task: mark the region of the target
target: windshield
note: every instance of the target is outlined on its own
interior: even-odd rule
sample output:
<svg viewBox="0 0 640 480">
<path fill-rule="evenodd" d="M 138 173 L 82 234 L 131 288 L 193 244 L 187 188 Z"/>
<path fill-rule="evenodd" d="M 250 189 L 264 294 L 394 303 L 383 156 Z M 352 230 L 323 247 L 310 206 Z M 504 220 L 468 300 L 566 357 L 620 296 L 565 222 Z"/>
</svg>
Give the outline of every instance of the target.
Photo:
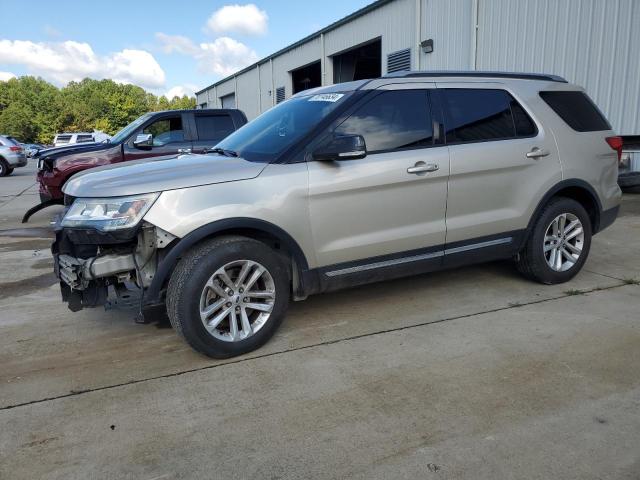
<svg viewBox="0 0 640 480">
<path fill-rule="evenodd" d="M 117 133 L 110 139 L 110 143 L 114 143 L 115 144 L 124 142 L 130 135 L 148 119 L 153 114 L 147 113 L 138 118 L 126 126 Z"/>
<path fill-rule="evenodd" d="M 352 93 L 330 93 L 291 98 L 267 111 L 232 134 L 217 144 L 218 148 L 235 152 L 243 158 L 250 161 L 269 162 L 279 155 L 307 134 L 349 97 Z"/>
</svg>

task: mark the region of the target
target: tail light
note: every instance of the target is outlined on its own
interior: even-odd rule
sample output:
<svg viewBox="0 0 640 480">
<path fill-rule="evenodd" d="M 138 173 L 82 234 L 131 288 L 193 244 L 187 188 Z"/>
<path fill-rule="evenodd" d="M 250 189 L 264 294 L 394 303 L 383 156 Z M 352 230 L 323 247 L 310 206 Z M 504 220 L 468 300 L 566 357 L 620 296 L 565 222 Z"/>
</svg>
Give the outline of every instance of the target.
<svg viewBox="0 0 640 480">
<path fill-rule="evenodd" d="M 618 160 L 619 161 L 620 161 L 622 153 L 623 144 L 623 140 L 622 137 L 618 136 L 611 136 L 613 137 L 608 137 L 607 136 L 606 141 L 611 148 L 617 152 Z"/>
<path fill-rule="evenodd" d="M 22 151 L 22 147 L 18 146 L 12 146 L 8 148 L 10 149 L 10 151 L 18 152 Z"/>
</svg>

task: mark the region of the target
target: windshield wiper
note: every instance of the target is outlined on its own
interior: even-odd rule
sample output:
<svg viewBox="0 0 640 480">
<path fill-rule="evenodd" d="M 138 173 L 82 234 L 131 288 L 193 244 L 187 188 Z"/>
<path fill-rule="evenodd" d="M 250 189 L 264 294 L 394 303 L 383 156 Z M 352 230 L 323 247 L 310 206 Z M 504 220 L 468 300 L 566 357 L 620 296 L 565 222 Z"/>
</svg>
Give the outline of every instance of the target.
<svg viewBox="0 0 640 480">
<path fill-rule="evenodd" d="M 223 155 L 229 157 L 236 157 L 238 156 L 237 152 L 220 148 L 211 148 L 205 150 L 205 153 L 215 153 Z"/>
</svg>

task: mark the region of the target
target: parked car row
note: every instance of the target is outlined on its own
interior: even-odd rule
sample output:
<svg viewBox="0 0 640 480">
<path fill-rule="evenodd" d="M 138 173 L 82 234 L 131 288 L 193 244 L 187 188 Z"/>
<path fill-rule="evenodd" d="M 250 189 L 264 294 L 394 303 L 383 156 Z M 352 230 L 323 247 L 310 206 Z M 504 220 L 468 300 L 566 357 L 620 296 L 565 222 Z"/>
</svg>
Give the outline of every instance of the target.
<svg viewBox="0 0 640 480">
<path fill-rule="evenodd" d="M 233 110 L 224 122 L 214 111 L 165 112 L 140 118 L 104 146 L 41 154 L 39 177 L 43 199 L 63 197 L 68 209 L 57 225 L 53 253 L 63 299 L 73 311 L 136 295 L 143 306 L 165 305 L 173 327 L 195 350 L 216 358 L 229 357 L 257 349 L 273 335 L 284 318 L 290 299 L 303 300 L 309 295 L 366 283 L 495 259 L 511 259 L 525 277 L 547 284 L 566 282 L 579 272 L 588 257 L 592 236 L 614 223 L 622 195 L 616 180 L 623 142 L 583 90 L 553 75 L 468 72 L 405 72 L 371 80 L 364 80 L 304 91 L 281 103 L 226 137 L 240 125 Z M 67 175 L 100 164 L 139 160 L 122 165 L 110 165 L 72 176 Z M 225 139 L 209 135 L 225 122 Z M 147 161 L 151 156 L 169 158 L 160 162 Z"/>
</svg>

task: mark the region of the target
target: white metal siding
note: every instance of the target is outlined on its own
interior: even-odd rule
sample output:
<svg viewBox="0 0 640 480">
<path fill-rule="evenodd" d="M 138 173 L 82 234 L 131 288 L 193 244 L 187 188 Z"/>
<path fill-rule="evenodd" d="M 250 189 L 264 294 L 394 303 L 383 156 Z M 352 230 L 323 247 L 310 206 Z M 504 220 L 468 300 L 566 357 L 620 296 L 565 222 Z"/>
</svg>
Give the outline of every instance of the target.
<svg viewBox="0 0 640 480">
<path fill-rule="evenodd" d="M 584 87 L 613 124 L 614 129 L 621 134 L 640 134 L 640 0 L 394 0 L 324 34 L 324 85 L 332 83 L 333 73 L 331 56 L 376 38 L 382 38 L 382 74 L 386 73 L 387 54 L 411 47 L 411 69 L 472 69 L 475 58 L 477 70 L 497 70 L 554 73 Z M 291 96 L 291 70 L 321 59 L 323 50 L 321 37 L 319 36 L 260 65 L 260 82 L 255 68 L 237 76 L 237 103 L 251 119 L 275 104 L 275 89 L 284 85 L 287 99 Z M 235 91 L 236 81 L 231 77 L 197 98 L 208 98 L 209 107 L 219 106 L 219 97 Z M 434 52 L 430 54 L 418 53 L 420 40 L 434 39 Z M 475 52 L 474 12 L 476 4 L 478 8 L 477 48 Z M 416 21 L 418 10 L 421 20 Z"/>
<path fill-rule="evenodd" d="M 238 91 L 237 100 L 237 108 L 241 109 L 246 114 L 248 118 L 255 118 L 259 113 L 259 97 L 260 93 L 258 87 L 258 71 L 254 68 L 237 77 L 237 87 Z"/>
<path fill-rule="evenodd" d="M 416 0 L 396 0 L 333 30 L 325 33 L 325 54 L 329 57 L 352 47 L 380 37 L 382 38 L 382 73 L 386 74 L 386 58 L 389 53 L 408 48 L 412 48 L 412 57 L 417 42 L 415 36 L 415 14 Z M 331 84 L 333 77 L 332 61 L 327 61 L 327 81 Z"/>
<path fill-rule="evenodd" d="M 321 59 L 321 47 L 320 38 L 318 37 L 283 54 L 273 59 L 274 83 L 274 88 L 285 87 L 285 98 L 289 98 L 292 94 L 292 87 L 290 71 Z"/>
<path fill-rule="evenodd" d="M 427 54 L 420 52 L 421 61 L 420 70 L 466 70 L 471 68 L 470 58 L 471 54 L 473 26 L 472 24 L 473 0 L 422 0 L 422 18 L 421 37 L 419 42 L 430 38 L 434 40 L 434 52 Z"/>
<path fill-rule="evenodd" d="M 234 77 L 231 77 L 223 83 L 217 85 L 216 90 L 216 100 L 218 107 L 220 103 L 219 99 L 222 97 L 231 93 L 235 93 L 235 81 Z M 241 92 L 238 96 L 237 94 L 236 97 L 241 97 Z"/>
<path fill-rule="evenodd" d="M 477 62 L 478 70 L 498 70 L 543 72 L 561 75 L 571 82 L 583 86 L 609 119 L 617 132 L 624 134 L 640 133 L 640 53 L 640 0 L 479 0 L 479 18 Z"/>
</svg>

